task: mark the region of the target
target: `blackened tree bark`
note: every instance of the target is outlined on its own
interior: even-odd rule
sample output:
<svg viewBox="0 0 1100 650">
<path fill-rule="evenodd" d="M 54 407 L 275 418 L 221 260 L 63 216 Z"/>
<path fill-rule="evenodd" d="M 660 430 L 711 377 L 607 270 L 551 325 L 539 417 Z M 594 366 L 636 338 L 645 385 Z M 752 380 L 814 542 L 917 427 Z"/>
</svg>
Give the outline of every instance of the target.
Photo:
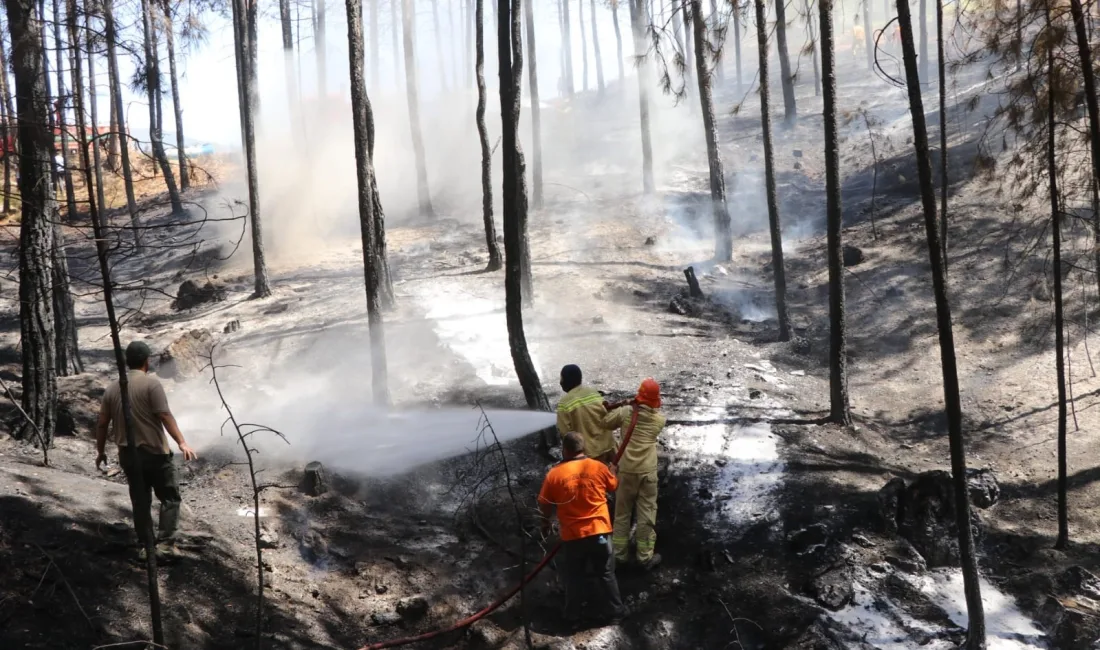
<svg viewBox="0 0 1100 650">
<path fill-rule="evenodd" d="M 839 153 L 837 123 L 836 80 L 832 17 L 832 0 L 819 0 L 819 20 L 824 78 L 824 122 L 825 144 L 827 237 L 830 309 L 830 421 L 846 425 L 851 422 L 847 378 L 846 323 L 843 277 L 842 240 L 842 211 L 840 190 Z"/>
<path fill-rule="evenodd" d="M 807 30 L 810 38 L 811 57 L 814 75 L 814 80 L 815 96 L 821 96 L 821 75 L 818 57 L 818 40 L 815 31 L 814 19 L 811 0 L 804 0 Z"/>
<path fill-rule="evenodd" d="M 582 88 L 586 93 L 589 88 L 589 76 L 587 42 L 585 30 L 584 11 L 584 5 L 583 0 L 578 0 L 578 12 L 577 10 L 579 24 L 581 45 L 582 45 Z"/>
<path fill-rule="evenodd" d="M 1080 0 L 1070 0 L 1071 16 L 1073 20 L 1083 83 L 1087 117 L 1089 125 L 1090 151 L 1092 164 L 1094 204 L 1100 206 L 1096 193 L 1100 190 L 1100 104 L 1098 98 L 1091 46 L 1083 8 Z M 1094 209 L 1096 259 L 1098 288 L 1100 288 L 1100 209 Z"/>
<path fill-rule="evenodd" d="M 174 30 L 175 25 L 172 11 L 171 0 L 164 0 L 161 9 L 165 18 L 164 28 L 169 67 L 170 87 L 172 98 L 175 129 L 178 167 L 180 178 L 179 186 L 181 191 L 187 191 L 190 186 L 190 167 L 185 152 L 185 141 L 182 105 L 180 101 Z"/>
<path fill-rule="evenodd" d="M 135 243 L 138 249 L 141 250 L 142 234 L 138 219 L 138 214 L 134 189 L 127 125 L 123 104 L 117 52 L 118 34 L 114 17 L 113 0 L 101 0 L 105 25 L 105 37 L 107 48 L 111 104 L 115 115 L 115 128 L 117 129 L 122 173 L 129 214 Z"/>
<path fill-rule="evenodd" d="M 444 53 L 442 46 L 443 41 L 439 23 L 438 8 L 438 0 L 431 0 L 431 4 L 435 42 L 435 48 L 437 56 L 441 85 L 445 93 L 448 89 L 448 82 L 445 68 Z"/>
<path fill-rule="evenodd" d="M 250 39 L 248 12 L 254 10 L 255 0 L 232 0 L 236 62 L 240 87 L 243 146 L 245 153 L 254 267 L 254 298 L 264 298 L 271 295 L 263 240 L 261 210 L 258 187 L 255 134 L 255 66 L 249 61 L 255 55 L 256 43 Z M 248 8 L 249 3 L 253 5 L 253 9 Z"/>
<path fill-rule="evenodd" d="M 777 191 L 770 111 L 770 93 L 768 85 L 768 54 L 769 50 L 767 34 L 766 12 L 764 0 L 755 0 L 755 5 L 759 59 L 759 66 L 761 113 L 765 167 L 766 197 L 768 210 L 777 313 L 780 331 L 779 338 L 781 342 L 790 340 L 791 331 L 789 310 L 786 299 L 785 261 L 783 252 L 781 223 L 778 208 Z"/>
<path fill-rule="evenodd" d="M 949 268 L 948 245 L 949 232 L 948 227 L 948 196 L 949 188 L 948 165 L 946 100 L 946 82 L 944 42 L 943 9 L 943 0 L 936 0 L 936 19 L 938 63 L 939 102 L 940 177 L 941 193 L 940 227 L 942 252 L 944 263 L 944 270 L 946 274 Z"/>
<path fill-rule="evenodd" d="M 14 142 L 15 134 L 11 127 L 15 120 L 12 98 L 8 83 L 8 58 L 6 48 L 2 38 L 0 38 L 0 117 L 3 123 L 0 127 L 0 133 L 5 143 L 5 148 L 3 160 L 3 215 L 9 214 L 11 209 L 11 158 L 15 154 L 14 150 L 9 148 Z M 7 32 L 6 25 L 0 25 L 0 34 Z"/>
<path fill-rule="evenodd" d="M 527 231 L 527 197 L 524 159 L 518 136 L 518 127 L 521 107 L 522 57 L 520 0 L 501 0 L 498 4 L 498 63 L 502 129 L 503 186 L 502 193 L 505 260 L 505 282 L 506 318 L 511 353 L 516 372 L 529 408 L 549 412 L 550 406 L 529 353 L 523 326 L 524 277 Z"/>
<path fill-rule="evenodd" d="M 630 8 L 633 41 L 636 59 L 639 99 L 640 121 L 642 147 L 643 189 L 646 194 L 652 194 L 655 190 L 650 122 L 650 107 L 648 81 L 647 44 L 646 31 L 649 24 L 645 0 L 627 0 Z"/>
<path fill-rule="evenodd" d="M 715 121 L 709 51 L 711 51 L 706 24 L 703 20 L 701 0 L 691 0 L 691 10 L 694 22 L 693 34 L 699 92 L 707 149 L 711 196 L 715 234 L 715 260 L 723 262 L 732 260 L 732 237 L 730 216 L 726 201 L 724 172 Z"/>
<path fill-rule="evenodd" d="M 785 15 L 785 0 L 775 0 L 776 14 L 776 39 L 779 57 L 781 80 L 784 102 L 784 121 L 787 126 L 792 126 L 797 119 L 797 111 L 794 87 L 794 80 L 789 58 L 786 34 L 787 22 Z"/>
<path fill-rule="evenodd" d="M 102 209 L 105 205 L 105 195 L 102 177 L 102 153 L 103 142 L 99 131 L 97 89 L 95 61 L 95 54 L 97 47 L 97 43 L 91 23 L 92 13 L 86 9 L 84 15 L 85 42 L 88 54 L 89 77 L 88 82 L 89 93 L 88 93 L 93 140 L 92 151 L 94 165 L 93 173 L 96 190 L 97 205 Z"/>
<path fill-rule="evenodd" d="M 62 167 L 57 171 L 64 185 L 67 209 L 66 213 L 70 221 L 75 221 L 77 217 L 77 206 L 72 178 L 69 168 L 69 131 L 66 120 L 67 95 L 64 82 L 64 74 L 63 55 L 65 47 L 61 38 L 61 26 L 63 22 L 60 11 L 58 0 L 53 0 L 53 30 L 56 82 L 54 111 L 52 113 L 60 134 L 61 146 L 59 153 L 62 161 Z M 46 83 L 47 94 L 50 94 L 48 77 Z M 46 19 L 43 12 L 43 25 Z M 45 34 L 42 41 L 46 42 Z M 48 61 L 46 66 L 48 70 Z"/>
<path fill-rule="evenodd" d="M 605 82 L 598 35 L 597 22 L 596 4 L 595 0 L 590 0 L 591 16 L 591 24 L 593 47 L 593 52 L 597 78 L 597 86 L 599 97 L 603 95 L 605 88 Z M 532 66 L 534 63 L 534 59 L 532 55 L 531 60 Z M 532 1 L 526 3 L 529 7 L 532 3 Z"/>
<path fill-rule="evenodd" d="M 620 83 L 624 78 L 625 74 L 624 69 L 622 40 L 620 26 L 618 20 L 618 0 L 610 0 L 611 4 L 612 20 L 616 38 L 616 51 L 618 66 L 618 76 Z"/>
<path fill-rule="evenodd" d="M 313 25 L 315 45 L 316 69 L 318 88 L 318 96 L 323 102 L 327 96 L 326 27 L 326 0 L 313 0 Z"/>
<path fill-rule="evenodd" d="M 426 160 L 419 114 L 419 91 L 418 87 L 415 48 L 415 8 L 413 0 L 402 0 L 402 17 L 407 100 L 412 142 L 416 164 L 419 207 L 422 216 L 435 216 L 430 193 Z"/>
<path fill-rule="evenodd" d="M 575 87 L 573 75 L 571 28 L 569 9 L 569 0 L 560 0 L 561 12 L 562 40 L 562 46 L 564 58 L 564 80 L 566 95 L 572 97 L 575 91 Z"/>
<path fill-rule="evenodd" d="M 385 215 L 377 185 L 377 176 L 374 172 L 373 162 L 375 147 L 375 126 L 372 105 L 368 100 L 365 104 L 365 110 L 367 122 L 368 148 L 372 172 L 370 177 L 371 191 L 373 202 L 372 214 L 374 223 L 374 240 L 375 252 L 373 257 L 380 296 L 381 307 L 386 310 L 395 306 L 395 296 L 390 272 L 388 264 L 385 221 Z"/>
<path fill-rule="evenodd" d="M 42 438 L 39 442 L 48 446 L 54 434 L 57 402 L 51 251 L 53 246 L 53 230 L 51 222 L 56 219 L 57 208 L 52 175 L 53 132 L 48 128 L 49 98 L 45 87 L 44 42 L 32 0 L 9 0 L 5 3 L 12 42 L 12 65 L 17 103 L 16 127 L 19 140 L 19 186 L 22 206 L 21 213 L 19 255 L 19 291 L 22 361 L 22 407 L 33 422 Z M 15 436 L 22 439 L 34 436 L 34 428 L 25 425 Z"/>
<path fill-rule="evenodd" d="M 536 34 L 533 13 L 533 1 L 527 1 L 524 5 L 528 60 L 529 64 L 529 86 L 531 101 L 532 143 L 533 159 L 532 182 L 533 203 L 536 209 L 541 209 L 543 205 L 543 172 L 541 138 L 541 113 L 536 51 Z M 484 76 L 482 71 L 481 76 L 480 84 L 484 84 Z M 491 211 L 487 218 L 491 221 Z"/>
<path fill-rule="evenodd" d="M 487 96 L 484 68 L 484 0 L 475 0 L 476 63 L 475 61 L 478 98 L 476 114 L 476 122 L 481 148 L 481 156 L 482 208 L 486 242 L 489 259 L 486 271 L 496 271 L 502 267 L 502 256 L 496 237 L 496 232 L 493 214 L 492 183 L 492 156 L 485 119 Z M 528 30 L 532 29 L 533 24 L 528 13 Z"/>
<path fill-rule="evenodd" d="M 114 85 L 110 71 L 110 64 L 108 64 L 108 96 L 109 118 L 109 133 L 107 137 L 107 153 L 106 164 L 108 169 L 117 174 L 121 172 L 120 149 L 119 145 L 121 140 L 118 126 L 118 122 L 115 109 L 114 96 Z"/>
<path fill-rule="evenodd" d="M 969 623 L 968 637 L 965 647 L 969 650 L 983 650 L 985 646 L 985 622 L 976 560 L 966 476 L 966 463 L 962 427 L 961 403 L 956 363 L 951 314 L 936 217 L 936 203 L 924 110 L 908 0 L 897 0 L 898 23 L 901 31 L 903 58 L 914 136 L 914 143 L 927 236 L 927 247 L 931 265 L 944 383 L 944 395 L 947 419 L 961 564 Z"/>
<path fill-rule="evenodd" d="M 151 146 L 155 160 L 163 174 L 173 212 L 181 215 L 184 211 L 176 182 L 163 146 L 163 135 L 160 128 L 161 121 L 157 110 L 159 91 L 159 55 L 154 46 L 154 36 L 153 7 L 148 0 L 141 0 L 141 7 L 144 39 L 144 53 L 146 85 L 149 105 Z"/>
<path fill-rule="evenodd" d="M 373 121 L 364 76 L 365 70 L 361 0 L 346 0 L 348 28 L 350 86 L 352 105 L 359 208 L 371 350 L 372 391 L 375 404 L 388 405 L 389 398 L 383 316 L 380 299 L 380 282 L 374 257 L 377 252 L 374 211 L 375 189 L 372 181 L 374 174 L 372 147 L 373 135 Z"/>
</svg>

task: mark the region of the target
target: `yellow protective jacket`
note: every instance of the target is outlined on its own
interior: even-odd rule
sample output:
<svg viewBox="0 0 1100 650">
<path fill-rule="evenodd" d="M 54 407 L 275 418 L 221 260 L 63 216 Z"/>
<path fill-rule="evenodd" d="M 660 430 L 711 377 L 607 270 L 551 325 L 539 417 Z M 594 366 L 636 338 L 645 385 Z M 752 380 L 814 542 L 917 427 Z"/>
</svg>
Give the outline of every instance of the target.
<svg viewBox="0 0 1100 650">
<path fill-rule="evenodd" d="M 612 432 L 602 424 L 607 412 L 603 405 L 604 398 L 599 392 L 582 384 L 565 394 L 557 406 L 557 427 L 560 435 L 575 431 L 583 435 L 585 446 L 585 454 L 590 458 L 595 458 L 605 453 L 616 449 L 616 442 Z"/>
<path fill-rule="evenodd" d="M 642 404 L 639 408 L 638 419 L 630 440 L 619 463 L 619 471 L 624 473 L 645 474 L 657 470 L 657 439 L 665 425 L 666 419 L 658 410 Z M 604 417 L 602 423 L 605 429 L 610 430 L 621 428 L 620 440 L 625 434 L 632 417 L 633 406 L 626 405 L 613 410 Z"/>
</svg>

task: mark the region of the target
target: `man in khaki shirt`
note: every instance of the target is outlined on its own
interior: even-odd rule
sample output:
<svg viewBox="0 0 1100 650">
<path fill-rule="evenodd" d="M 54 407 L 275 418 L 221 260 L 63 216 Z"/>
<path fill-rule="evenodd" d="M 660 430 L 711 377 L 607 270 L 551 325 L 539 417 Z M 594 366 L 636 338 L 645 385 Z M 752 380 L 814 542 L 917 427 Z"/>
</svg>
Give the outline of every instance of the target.
<svg viewBox="0 0 1100 650">
<path fill-rule="evenodd" d="M 590 458 L 608 463 L 618 447 L 612 432 L 602 425 L 603 418 L 607 415 L 603 396 L 597 391 L 582 384 L 582 370 L 576 365 L 570 364 L 561 368 L 560 385 L 565 394 L 557 404 L 557 427 L 559 436 L 563 437 L 570 432 L 577 432 L 582 435 L 584 442 L 584 454 Z"/>
<path fill-rule="evenodd" d="M 109 431 L 119 450 L 119 463 L 127 476 L 137 535 L 144 549 L 148 534 L 152 529 L 150 488 L 161 503 L 157 538 L 163 552 L 174 552 L 173 540 L 178 524 L 181 500 L 176 469 L 165 431 L 175 440 L 186 462 L 198 457 L 187 444 L 170 410 L 163 387 L 157 379 L 148 374 L 151 350 L 144 342 L 136 341 L 129 344 L 125 353 L 128 369 L 128 389 L 134 426 L 133 438 L 137 449 L 130 449 L 123 411 L 120 386 L 117 380 L 108 387 L 103 396 L 96 430 L 97 452 L 96 467 L 108 461 L 105 449 Z M 134 483 L 137 476 L 141 477 L 140 489 Z"/>
</svg>

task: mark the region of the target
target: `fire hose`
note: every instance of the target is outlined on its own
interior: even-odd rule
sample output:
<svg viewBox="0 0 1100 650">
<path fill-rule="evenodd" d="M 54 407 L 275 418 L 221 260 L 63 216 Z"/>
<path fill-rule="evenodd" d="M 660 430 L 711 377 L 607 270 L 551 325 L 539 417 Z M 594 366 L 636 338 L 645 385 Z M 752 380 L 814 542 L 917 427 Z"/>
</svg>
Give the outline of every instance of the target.
<svg viewBox="0 0 1100 650">
<path fill-rule="evenodd" d="M 436 630 L 411 637 L 402 638 L 366 645 L 358 650 L 379 650 L 402 646 L 431 639 L 443 635 L 460 630 L 471 625 L 496 610 L 517 594 L 520 590 L 534 579 L 541 570 L 547 566 L 561 548 L 563 542 L 559 541 L 550 549 L 533 569 L 515 586 L 488 606 L 472 615 L 461 620 L 446 628 Z M 639 408 L 637 403 L 630 402 L 632 406 L 632 413 L 629 425 L 624 434 L 623 439 L 611 463 L 617 465 L 628 444 L 638 420 Z M 611 404 L 612 408 L 621 404 Z"/>
</svg>

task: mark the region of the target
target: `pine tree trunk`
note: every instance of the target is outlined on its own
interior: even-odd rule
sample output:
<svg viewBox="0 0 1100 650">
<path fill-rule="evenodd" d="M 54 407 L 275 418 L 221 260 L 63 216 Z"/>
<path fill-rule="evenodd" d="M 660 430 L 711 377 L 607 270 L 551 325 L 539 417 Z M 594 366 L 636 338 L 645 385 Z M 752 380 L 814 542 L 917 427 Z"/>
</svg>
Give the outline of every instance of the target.
<svg viewBox="0 0 1100 650">
<path fill-rule="evenodd" d="M 618 6 L 618 0 L 611 0 L 612 19 L 616 38 L 616 50 L 618 66 L 618 78 L 620 82 L 624 79 L 625 74 L 624 70 L 622 38 L 617 12 Z"/>
<path fill-rule="evenodd" d="M 16 124 L 19 141 L 19 185 L 21 200 L 21 214 L 19 254 L 19 296 L 22 361 L 22 407 L 38 429 L 24 426 L 16 432 L 16 438 L 34 440 L 38 434 L 43 438 L 37 444 L 50 445 L 54 434 L 57 402 L 51 251 L 53 247 L 52 220 L 56 219 L 57 209 L 52 173 L 53 132 L 48 128 L 49 98 L 45 86 L 46 80 L 44 39 L 39 28 L 45 23 L 36 20 L 33 0 L 9 0 L 5 3 L 12 42 L 12 64 L 17 102 Z"/>
<path fill-rule="evenodd" d="M 442 41 L 442 36 L 439 23 L 438 8 L 438 0 L 431 0 L 431 4 L 435 42 L 435 49 L 437 53 L 437 58 L 439 70 L 441 87 L 445 93 L 448 91 L 448 84 L 445 67 L 443 47 L 441 47 Z"/>
<path fill-rule="evenodd" d="M 722 22 L 721 15 L 718 8 L 717 0 L 710 0 L 711 12 L 711 19 L 709 27 L 717 32 Z M 716 55 L 708 56 L 707 60 L 713 58 L 715 63 L 712 74 L 720 83 L 724 78 L 724 73 L 722 55 L 722 51 Z M 652 19 L 653 13 L 652 4 L 653 0 L 650 0 L 651 4 L 650 9 L 650 18 Z M 710 36 L 705 36 L 708 40 Z"/>
<path fill-rule="evenodd" d="M 501 252 L 496 239 L 496 230 L 493 215 L 492 182 L 492 156 L 485 119 L 487 100 L 487 93 L 484 72 L 484 0 L 476 0 L 475 17 L 476 45 L 476 77 L 478 93 L 478 101 L 476 113 L 476 122 L 481 148 L 482 209 L 487 249 L 489 259 L 486 271 L 498 271 L 502 266 Z M 528 12 L 528 30 L 532 28 L 533 23 Z"/>
<path fill-rule="evenodd" d="M 583 89 L 586 93 L 589 88 L 588 59 L 587 42 L 585 30 L 584 11 L 583 0 L 578 0 L 578 5 L 577 9 L 580 33 L 580 37 L 582 48 L 582 71 Z"/>
<path fill-rule="evenodd" d="M 944 395 L 947 419 L 961 564 L 969 624 L 968 639 L 965 647 L 969 650 L 983 650 L 985 646 L 985 622 L 975 552 L 966 474 L 966 464 L 962 425 L 961 402 L 957 372 L 951 315 L 939 236 L 931 161 L 911 19 L 907 0 L 897 0 L 898 23 L 900 27 L 905 75 L 913 124 L 914 143 L 927 236 L 927 244 L 931 267 L 936 308 L 944 386 Z"/>
<path fill-rule="evenodd" d="M 741 37 L 742 33 L 742 26 L 741 22 L 742 18 L 740 0 L 733 0 L 733 7 L 734 41 L 735 51 L 735 58 L 737 85 L 737 90 L 740 94 L 743 90 L 742 59 Z"/>
<path fill-rule="evenodd" d="M 948 244 L 949 231 L 948 226 L 948 196 L 949 188 L 948 165 L 946 96 L 946 65 L 943 40 L 944 29 L 943 20 L 943 0 L 935 0 L 936 4 L 937 47 L 938 53 L 939 108 L 940 168 L 941 201 L 940 222 L 941 243 L 945 275 L 949 269 Z"/>
<path fill-rule="evenodd" d="M 3 39 L 0 39 L 0 91 L 0 116 L 3 122 L 0 132 L 4 142 L 3 161 L 3 215 L 7 216 L 11 211 L 11 198 L 12 194 L 11 179 L 11 159 L 15 154 L 13 143 L 14 143 L 15 135 L 10 126 L 15 120 L 11 96 L 8 85 L 8 58 Z M 0 33 L 6 30 L 6 26 L 0 26 Z"/>
<path fill-rule="evenodd" d="M 593 48 L 597 79 L 597 86 L 599 97 L 603 95 L 605 88 L 605 82 L 598 35 L 597 22 L 596 4 L 595 0 L 590 0 L 591 16 L 591 21 Z M 533 0 L 529 0 L 527 4 L 530 5 Z M 533 65 L 533 57 L 531 57 Z"/>
<path fill-rule="evenodd" d="M 380 280 L 374 258 L 377 252 L 374 211 L 375 191 L 372 181 L 374 174 L 372 147 L 374 125 L 364 75 L 365 68 L 361 0 L 346 0 L 349 52 L 349 64 L 359 208 L 371 353 L 372 391 L 375 405 L 389 405 L 389 397 L 383 316 L 380 301 Z"/>
<path fill-rule="evenodd" d="M 732 257 L 732 238 L 730 217 L 726 200 L 724 171 L 721 156 L 715 120 L 711 83 L 711 73 L 707 64 L 710 46 L 707 40 L 707 29 L 702 17 L 702 0 L 691 0 L 691 9 L 694 22 L 693 34 L 698 83 L 709 166 L 711 196 L 715 234 L 715 259 L 720 262 L 730 261 Z"/>
<path fill-rule="evenodd" d="M 919 56 L 920 74 L 920 78 L 922 82 L 926 82 L 928 75 L 928 54 L 927 31 L 927 17 L 926 0 L 919 0 L 919 5 L 920 19 L 919 23 L 920 41 L 920 52 Z"/>
<path fill-rule="evenodd" d="M 110 63 L 108 63 L 108 74 L 109 78 L 108 85 L 109 128 L 110 132 L 107 138 L 107 155 L 106 164 L 108 169 L 117 175 L 121 172 L 121 166 L 119 146 L 120 138 L 114 99 L 114 87 L 113 78 L 110 72 Z"/>
<path fill-rule="evenodd" d="M 161 120 L 157 109 L 160 92 L 159 81 L 159 56 L 154 45 L 154 27 L 152 14 L 153 8 L 148 0 L 141 0 L 141 10 L 143 18 L 144 49 L 147 92 L 149 104 L 151 145 L 154 157 L 163 174 L 173 212 L 178 215 L 184 212 L 178 189 L 163 146 L 163 135 L 161 129 Z"/>
<path fill-rule="evenodd" d="M 786 22 L 784 0 L 775 0 L 776 14 L 776 24 L 775 28 L 780 67 L 782 89 L 784 100 L 784 123 L 788 126 L 792 126 L 797 119 L 797 111 L 794 88 L 794 80 L 788 52 L 786 33 L 787 21 Z"/>
<path fill-rule="evenodd" d="M 261 210 L 258 187 L 255 134 L 255 83 L 254 68 L 250 59 L 255 55 L 256 43 L 251 40 L 247 23 L 250 3 L 254 6 L 255 0 L 232 0 L 236 61 L 240 87 L 243 143 L 246 166 L 254 266 L 254 298 L 265 298 L 271 295 L 263 240 Z"/>
<path fill-rule="evenodd" d="M 1091 46 L 1083 8 L 1080 0 L 1070 0 L 1070 8 L 1075 30 L 1081 74 L 1084 87 L 1084 96 L 1089 127 L 1090 149 L 1093 178 L 1094 205 L 1100 204 L 1096 199 L 1096 193 L 1100 191 L 1100 104 L 1098 98 Z M 1098 289 L 1100 289 L 1100 210 L 1094 209 L 1094 235 L 1095 239 Z"/>
<path fill-rule="evenodd" d="M 821 83 L 821 75 L 818 57 L 818 38 L 815 32 L 814 19 L 810 0 L 805 0 L 804 6 L 806 14 L 807 28 L 810 36 L 811 54 L 814 76 L 814 80 L 815 96 L 821 96 L 822 92 Z"/>
<path fill-rule="evenodd" d="M 434 213 L 429 186 L 427 167 L 420 120 L 415 44 L 415 11 L 414 0 L 402 0 L 402 15 L 407 102 L 413 149 L 415 156 L 420 215 L 426 217 L 433 217 Z"/>
<path fill-rule="evenodd" d="M 839 150 L 837 124 L 836 80 L 834 46 L 832 28 L 832 0 L 819 0 L 821 43 L 824 78 L 824 122 L 825 144 L 827 236 L 830 309 L 830 420 L 838 424 L 846 425 L 851 422 L 848 392 L 846 337 L 846 321 L 843 276 L 844 271 L 842 255 L 842 214 L 839 167 Z"/>
<path fill-rule="evenodd" d="M 314 0 L 314 20 L 313 25 L 315 41 L 316 67 L 318 90 L 318 98 L 324 103 L 327 99 L 327 73 L 326 50 L 327 46 L 326 39 L 326 0 Z M 256 0 L 248 0 L 253 2 Z"/>
<path fill-rule="evenodd" d="M 105 209 L 105 196 L 102 172 L 102 153 L 103 142 L 100 132 L 98 118 L 98 108 L 95 57 L 95 45 L 91 23 L 91 15 L 85 11 L 85 21 L 84 26 L 88 58 L 89 78 L 88 83 L 89 91 L 88 95 L 92 128 L 93 143 L 92 147 L 94 180 L 96 191 L 97 204 L 100 210 Z"/>
<path fill-rule="evenodd" d="M 527 42 L 527 50 L 529 65 L 529 87 L 531 100 L 532 144 L 533 160 L 532 183 L 533 202 L 535 209 L 541 209 L 543 205 L 543 175 L 541 129 L 541 110 L 538 80 L 536 49 L 536 35 L 533 11 L 533 1 L 529 0 L 524 6 Z M 482 72 L 482 83 L 484 82 Z"/>
<path fill-rule="evenodd" d="M 677 53 L 685 57 L 687 48 L 693 46 L 691 41 L 685 42 L 683 38 L 683 32 L 680 15 L 681 9 L 680 2 L 674 0 L 672 4 L 672 15 L 670 20 L 673 32 L 673 41 L 675 45 Z"/>
<path fill-rule="evenodd" d="M 862 0 L 863 6 L 863 15 L 865 47 L 865 52 L 867 60 L 868 72 L 874 72 L 874 47 L 873 35 L 874 31 L 871 20 L 871 11 L 870 0 Z"/>
<path fill-rule="evenodd" d="M 180 98 L 174 35 L 174 23 L 171 13 L 170 0 L 165 0 L 163 11 L 166 17 L 165 30 L 170 77 L 170 86 L 172 97 L 176 138 L 178 168 L 180 177 L 180 191 L 187 191 L 190 186 L 190 166 L 185 153 L 185 139 L 183 121 L 183 111 Z"/>
<path fill-rule="evenodd" d="M 519 14 L 521 0 L 500 0 L 498 10 L 498 61 L 502 130 L 503 184 L 502 190 L 505 267 L 506 318 L 511 353 L 516 373 L 529 408 L 549 412 L 550 406 L 529 353 L 523 326 L 524 278 L 524 255 L 526 251 L 527 197 L 523 155 L 518 137 L 521 103 L 522 60 L 521 25 Z"/>
<path fill-rule="evenodd" d="M 648 82 L 648 64 L 645 56 L 648 50 L 645 33 L 647 22 L 645 0 L 628 0 L 630 9 L 633 41 L 637 63 L 637 71 L 642 149 L 643 179 L 643 190 L 645 194 L 652 194 L 655 190 L 650 123 L 650 108 Z"/>
<path fill-rule="evenodd" d="M 694 43 L 692 25 L 693 19 L 691 15 L 690 3 L 689 0 L 682 0 L 681 7 L 684 28 L 685 58 L 684 79 L 685 89 L 690 89 L 692 84 L 691 80 L 692 70 L 694 66 L 693 59 Z M 689 107 L 692 105 L 688 102 Z"/>
<path fill-rule="evenodd" d="M 120 75 L 118 66 L 117 47 L 118 37 L 114 17 L 113 0 L 102 0 L 105 25 L 105 37 L 108 53 L 108 64 L 111 101 L 114 111 L 118 136 L 120 158 L 128 211 L 136 247 L 140 252 L 142 244 L 142 233 L 138 218 L 138 214 L 133 184 L 133 177 L 127 126 L 123 104 Z"/>
<path fill-rule="evenodd" d="M 573 75 L 571 28 L 569 9 L 569 0 L 560 0 L 561 6 L 562 46 L 564 57 L 565 88 L 567 96 L 572 97 L 575 91 L 575 87 Z"/>
<path fill-rule="evenodd" d="M 58 172 L 64 184 L 67 208 L 66 213 L 70 221 L 76 221 L 78 214 L 75 192 L 69 167 L 69 133 L 66 120 L 66 108 L 67 100 L 64 79 L 63 52 L 65 48 L 61 36 L 61 20 L 58 0 L 53 0 L 53 29 L 56 83 L 55 103 L 56 123 L 60 133 L 61 147 L 59 152 L 62 160 L 62 167 Z M 47 91 L 49 94 L 49 81 L 47 80 Z M 43 35 L 43 43 L 47 39 Z"/>
<path fill-rule="evenodd" d="M 755 0 L 755 5 L 759 59 L 759 69 L 761 114 L 765 167 L 766 199 L 768 208 L 773 270 L 776 297 L 777 317 L 780 329 L 779 341 L 789 341 L 791 334 L 790 316 L 786 298 L 786 284 L 784 255 L 782 245 L 782 233 L 777 196 L 777 191 L 770 111 L 770 92 L 768 84 L 768 47 L 766 13 L 764 0 Z"/>
</svg>

